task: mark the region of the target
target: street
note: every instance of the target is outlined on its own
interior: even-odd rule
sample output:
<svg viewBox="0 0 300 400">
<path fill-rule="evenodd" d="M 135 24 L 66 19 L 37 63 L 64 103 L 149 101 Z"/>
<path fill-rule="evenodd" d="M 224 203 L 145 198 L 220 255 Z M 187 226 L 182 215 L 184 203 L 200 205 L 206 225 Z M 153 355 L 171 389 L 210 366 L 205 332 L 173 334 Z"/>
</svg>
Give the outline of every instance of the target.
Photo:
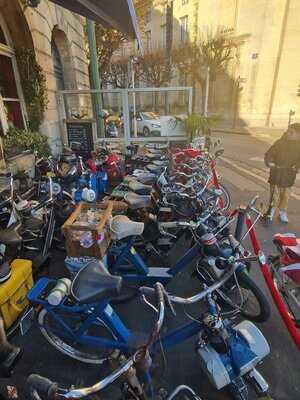
<svg viewBox="0 0 300 400">
<path fill-rule="evenodd" d="M 218 164 L 218 170 L 224 183 L 230 190 L 233 206 L 246 203 L 256 194 L 260 195 L 260 199 L 265 205 L 268 198 L 267 171 L 262 161 L 264 153 L 272 141 L 268 136 L 261 139 L 256 137 L 228 134 L 214 135 L 214 139 L 218 137 L 222 140 L 222 145 L 225 149 L 224 155 Z M 24 357 L 18 366 L 10 384 L 14 384 L 18 387 L 20 399 L 26 398 L 26 387 L 25 380 L 29 373 L 38 373 L 44 375 L 67 386 L 72 384 L 79 385 L 89 385 L 106 376 L 102 368 L 86 365 L 68 358 L 51 347 L 42 336 L 36 326 L 24 337 L 16 337 L 13 341 L 24 348 Z M 300 396 L 300 358 L 297 350 L 287 332 L 271 299 L 258 266 L 254 263 L 251 273 L 267 295 L 271 303 L 272 313 L 270 320 L 263 324 L 259 324 L 271 347 L 271 353 L 258 368 L 269 383 L 272 397 L 277 400 L 298 400 Z M 155 377 L 159 379 L 160 386 L 171 390 L 179 384 L 188 384 L 200 395 L 203 400 L 230 400 L 226 391 L 216 392 L 209 383 L 201 370 L 200 365 L 194 350 L 197 338 L 193 338 L 177 346 L 174 351 L 169 351 L 164 354 L 166 361 L 164 368 L 163 357 L 159 356 L 155 369 Z M 291 231 L 299 234 L 300 212 L 300 199 L 294 196 L 290 202 L 290 222 L 288 226 L 283 226 L 275 219 L 273 225 L 266 228 L 258 221 L 257 228 L 257 234 L 266 255 L 272 254 L 275 250 L 272 244 L 272 235 L 277 232 Z M 140 331 L 148 327 L 153 315 L 149 309 L 137 302 L 132 302 L 117 307 L 127 325 Z M 196 293 L 198 283 L 191 281 L 190 274 L 181 275 L 167 288 L 171 291 L 180 294 L 188 288 L 188 294 Z M 199 306 L 180 310 L 175 318 L 168 320 L 163 332 L 189 319 L 191 315 L 195 316 L 199 315 Z M 65 276 L 66 272 L 63 265 L 63 253 L 53 255 L 52 274 L 57 277 Z M 106 398 L 115 399 L 120 398 L 120 392 L 117 384 L 101 393 L 98 398 Z"/>
<path fill-rule="evenodd" d="M 260 197 L 258 203 L 262 201 L 265 208 L 268 200 L 268 171 L 263 162 L 264 153 L 275 140 L 268 136 L 258 137 L 231 134 L 215 135 L 221 140 L 225 151 L 218 169 L 231 192 L 234 205 L 245 204 L 257 193 Z M 272 306 L 272 315 L 270 321 L 260 327 L 271 345 L 271 353 L 261 368 L 269 382 L 275 399 L 292 400 L 300 399 L 300 357 L 281 320 L 279 315 L 270 298 Z M 300 187 L 300 176 L 298 175 L 289 206 L 289 222 L 287 226 L 283 225 L 275 218 L 272 226 L 264 227 L 259 221 L 256 230 L 263 250 L 267 256 L 275 252 L 275 248 L 272 244 L 272 236 L 276 233 L 293 232 L 300 235 L 300 199 L 299 195 Z M 253 273 L 256 279 L 267 292 L 268 291 L 258 267 Z"/>
</svg>

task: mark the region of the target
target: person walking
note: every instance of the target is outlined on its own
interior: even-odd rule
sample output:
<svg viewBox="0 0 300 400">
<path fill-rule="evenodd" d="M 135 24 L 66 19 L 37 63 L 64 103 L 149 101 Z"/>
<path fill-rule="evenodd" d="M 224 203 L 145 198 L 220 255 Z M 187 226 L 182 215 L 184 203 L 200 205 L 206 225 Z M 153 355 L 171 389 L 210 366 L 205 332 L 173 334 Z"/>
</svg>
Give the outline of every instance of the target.
<svg viewBox="0 0 300 400">
<path fill-rule="evenodd" d="M 270 186 L 270 195 L 269 206 L 265 216 L 266 222 L 271 222 L 275 214 L 277 207 L 279 210 L 279 218 L 282 223 L 288 223 L 288 217 L 287 213 L 288 203 L 291 191 L 291 187 L 294 185 L 297 173 L 300 167 L 300 123 L 292 123 L 288 128 L 281 138 L 274 143 L 265 154 L 264 158 L 266 166 L 270 168 L 269 182 Z"/>
</svg>

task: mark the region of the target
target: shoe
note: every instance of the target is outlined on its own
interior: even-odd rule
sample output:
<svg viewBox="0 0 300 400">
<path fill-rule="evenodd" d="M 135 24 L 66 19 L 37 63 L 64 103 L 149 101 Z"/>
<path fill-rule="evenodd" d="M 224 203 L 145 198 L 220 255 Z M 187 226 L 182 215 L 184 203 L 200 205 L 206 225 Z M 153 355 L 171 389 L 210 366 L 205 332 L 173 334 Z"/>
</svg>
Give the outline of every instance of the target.
<svg viewBox="0 0 300 400">
<path fill-rule="evenodd" d="M 286 225 L 289 221 L 288 218 L 287 213 L 286 211 L 280 210 L 279 213 L 279 218 L 282 223 L 286 223 Z"/>
<path fill-rule="evenodd" d="M 274 207 L 270 207 L 272 208 L 269 208 L 267 212 L 263 215 L 264 220 L 267 224 L 272 222 L 275 212 L 275 208 Z"/>
</svg>

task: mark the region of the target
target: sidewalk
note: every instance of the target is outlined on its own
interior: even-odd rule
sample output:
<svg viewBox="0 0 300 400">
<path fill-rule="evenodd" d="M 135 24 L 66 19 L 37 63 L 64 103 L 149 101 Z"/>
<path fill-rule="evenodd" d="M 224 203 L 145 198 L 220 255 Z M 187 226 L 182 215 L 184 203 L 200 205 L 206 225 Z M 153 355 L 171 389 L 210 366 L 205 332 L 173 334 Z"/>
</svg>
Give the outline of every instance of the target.
<svg viewBox="0 0 300 400">
<path fill-rule="evenodd" d="M 223 127 L 211 129 L 213 133 L 218 133 L 244 135 L 252 136 L 271 143 L 280 138 L 285 130 L 284 128 L 268 128 L 264 127 L 258 128 L 252 127 L 230 128 Z"/>
</svg>

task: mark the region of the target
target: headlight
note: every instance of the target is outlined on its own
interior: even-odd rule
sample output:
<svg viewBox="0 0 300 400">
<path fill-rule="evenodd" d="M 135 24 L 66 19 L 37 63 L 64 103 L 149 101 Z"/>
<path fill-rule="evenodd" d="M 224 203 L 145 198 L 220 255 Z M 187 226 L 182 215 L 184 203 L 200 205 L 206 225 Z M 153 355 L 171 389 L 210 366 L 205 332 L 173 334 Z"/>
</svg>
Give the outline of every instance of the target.
<svg viewBox="0 0 300 400">
<path fill-rule="evenodd" d="M 151 124 L 152 128 L 159 128 L 160 130 L 161 126 L 157 124 L 156 124 Z"/>
</svg>

